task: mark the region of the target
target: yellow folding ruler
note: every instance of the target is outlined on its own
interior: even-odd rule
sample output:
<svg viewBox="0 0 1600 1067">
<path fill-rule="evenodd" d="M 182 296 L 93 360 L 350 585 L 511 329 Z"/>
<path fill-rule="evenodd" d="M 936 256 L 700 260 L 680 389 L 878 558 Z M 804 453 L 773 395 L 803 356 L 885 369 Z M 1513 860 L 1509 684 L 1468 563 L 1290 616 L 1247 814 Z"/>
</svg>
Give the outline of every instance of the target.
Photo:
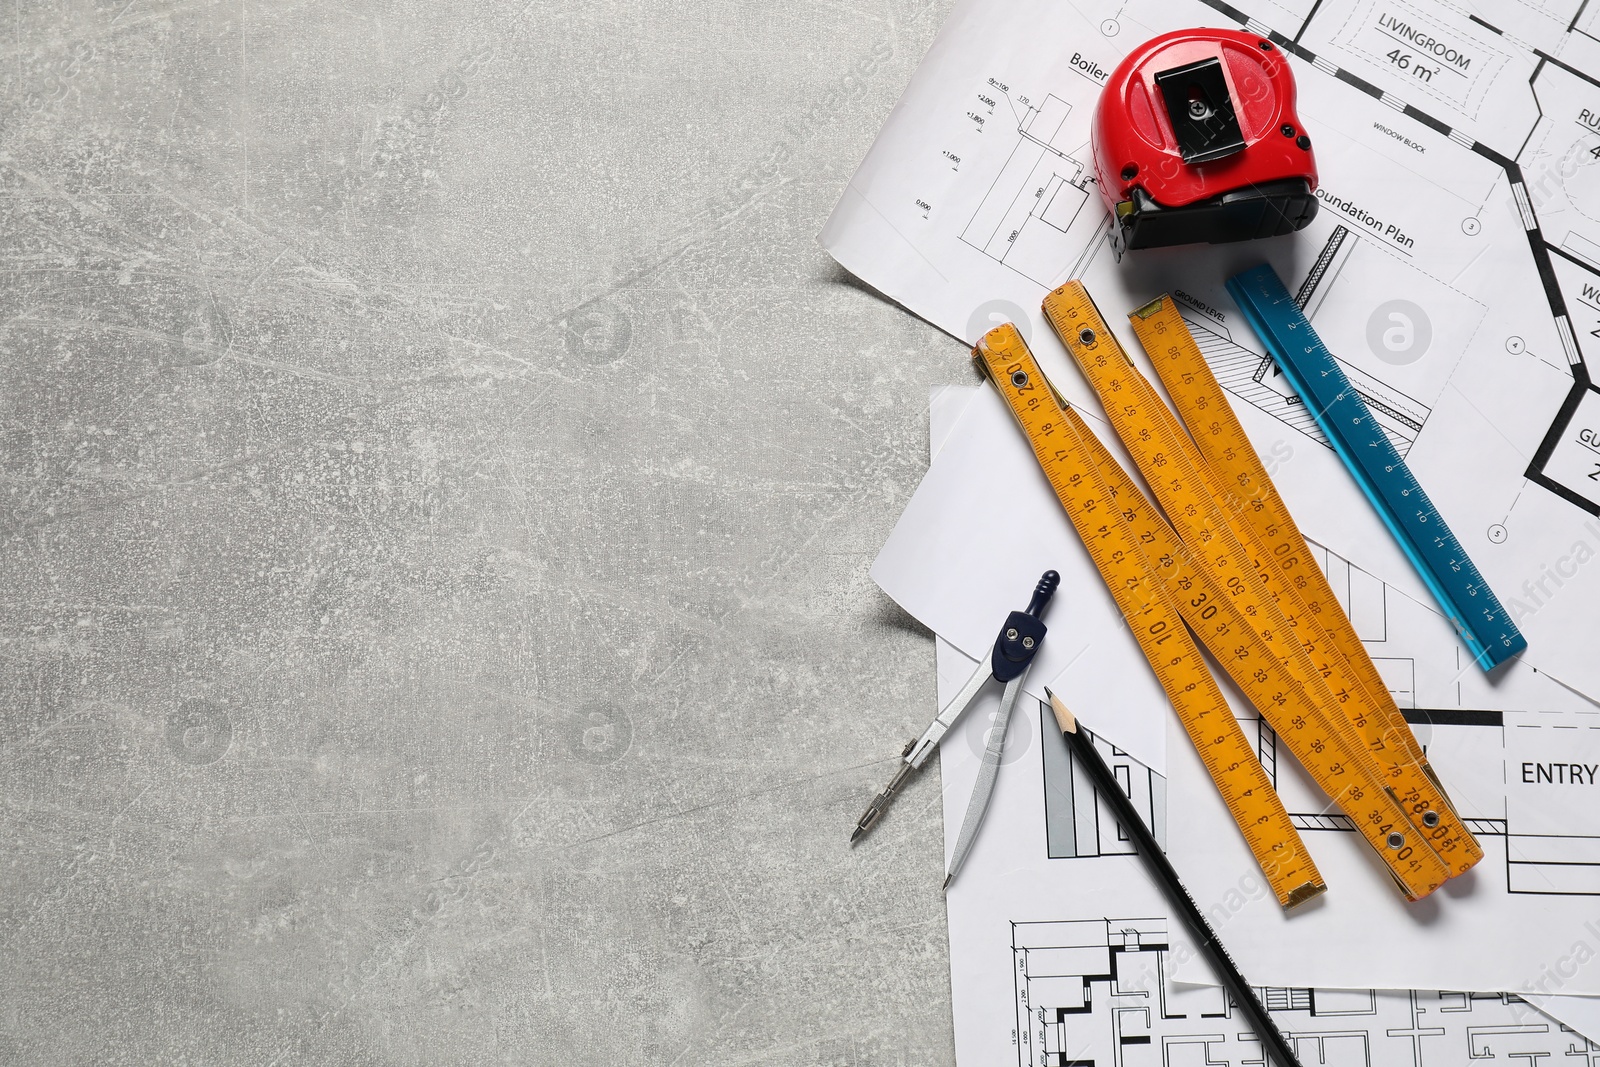
<svg viewBox="0 0 1600 1067">
<path fill-rule="evenodd" d="M 1411 733 L 1396 709 L 1391 719 L 1375 694 L 1368 694 L 1346 659 L 1306 607 L 1280 564 L 1301 563 L 1316 567 L 1302 538 L 1298 547 L 1278 536 L 1275 553 L 1264 545 L 1253 527 L 1225 503 L 1229 498 L 1222 481 L 1112 335 L 1081 284 L 1070 283 L 1046 297 L 1044 309 L 1100 399 L 1108 417 L 1182 541 L 1228 590 L 1269 647 L 1297 680 L 1307 702 L 1327 714 L 1330 725 L 1370 753 L 1382 774 L 1378 780 L 1401 800 L 1415 841 L 1426 843 L 1453 876 L 1471 868 L 1483 855 L 1405 743 Z M 1208 430 L 1219 424 L 1218 404 L 1233 414 L 1221 394 L 1206 396 L 1198 369 L 1186 366 L 1173 373 L 1178 395 L 1200 419 L 1201 437 L 1218 437 Z M 1096 343 L 1084 344 L 1085 330 L 1098 333 Z M 1170 351 L 1162 351 L 1163 362 L 1171 364 Z"/>
<path fill-rule="evenodd" d="M 1168 530 L 1164 538 L 1150 527 L 1161 522 L 1141 500 L 1135 503 L 1115 461 L 1077 414 L 1055 395 L 1014 326 L 1008 324 L 986 333 L 973 353 L 978 366 L 992 378 L 1019 421 L 1055 491 L 1201 757 L 1280 903 L 1287 908 L 1317 895 L 1326 887 L 1250 744 L 1220 692 L 1180 614 L 1174 587 L 1154 574 L 1146 553 L 1160 540 L 1175 541 Z"/>
<path fill-rule="evenodd" d="M 1214 489 L 1242 522 L 1259 557 L 1271 561 L 1265 573 L 1286 614 L 1309 620 L 1310 630 L 1346 678 L 1350 675 L 1367 711 L 1378 720 L 1371 728 L 1384 746 L 1396 746 L 1425 773 L 1440 804 L 1438 821 L 1427 818 L 1428 808 L 1421 809 L 1422 822 L 1433 840 L 1458 835 L 1464 859 L 1479 860 L 1483 852 L 1468 832 L 1445 824 L 1459 821 L 1451 803 L 1346 614 L 1341 610 L 1325 575 L 1310 554 L 1306 542 L 1171 298 L 1165 295 L 1130 314 L 1131 325 L 1178 410 L 1179 417 L 1193 430 L 1193 441 L 1215 478 Z"/>
<path fill-rule="evenodd" d="M 1409 898 L 1420 897 L 1475 863 L 1482 853 L 1450 808 L 1409 733 L 1361 646 L 1325 585 L 1298 532 L 1269 520 L 1284 509 L 1259 487 L 1271 484 L 1232 415 L 1203 362 L 1170 358 L 1169 391 L 1197 435 L 1223 439 L 1198 450 L 1160 398 L 1127 358 L 1081 286 L 1073 282 L 1047 297 L 1045 311 L 1084 372 L 1172 525 L 1168 524 L 1076 416 L 1053 395 L 1016 333 L 992 332 L 975 352 L 1016 414 L 1108 585 L 1147 589 L 1146 606 L 1163 590 L 1165 615 L 1148 617 L 1165 634 L 1180 619 L 1188 624 L 1319 784 L 1336 800 L 1384 861 Z M 1140 643 L 1224 796 L 1241 795 L 1244 802 L 1228 805 L 1271 881 L 1272 843 L 1285 843 L 1290 854 L 1307 855 L 1276 799 L 1261 809 L 1258 790 L 1238 790 L 1243 773 L 1263 774 L 1246 744 L 1230 740 L 1227 759 L 1210 759 L 1192 690 L 1215 686 L 1184 634 L 1205 684 L 1186 677 L 1172 687 L 1159 667 L 1169 650 Z M 1124 527 L 1120 534 L 1085 532 L 1074 507 L 1088 517 L 1109 515 Z M 1175 335 L 1175 325 L 1154 305 L 1142 310 L 1151 337 Z M 1298 887 L 1277 881 L 1273 887 L 1288 904 Z M 1133 547 L 1106 549 L 1119 536 Z M 1321 886 L 1306 858 L 1310 886 Z M 1026 392 L 1018 381 L 1033 381 L 1038 392 Z"/>
</svg>

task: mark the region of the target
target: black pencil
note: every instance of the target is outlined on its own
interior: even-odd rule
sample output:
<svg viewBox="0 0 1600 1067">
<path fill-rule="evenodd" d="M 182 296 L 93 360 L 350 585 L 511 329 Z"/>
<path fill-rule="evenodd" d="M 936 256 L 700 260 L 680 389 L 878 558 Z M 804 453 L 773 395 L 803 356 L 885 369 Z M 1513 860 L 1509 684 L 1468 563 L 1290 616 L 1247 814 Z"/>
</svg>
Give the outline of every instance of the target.
<svg viewBox="0 0 1600 1067">
<path fill-rule="evenodd" d="M 1092 735 L 1081 727 L 1057 695 L 1045 688 L 1066 744 L 1088 775 L 1103 803 L 1107 803 L 1126 834 L 1133 840 L 1154 879 L 1160 885 L 1174 908 L 1180 913 L 1227 990 L 1256 1033 L 1269 1055 L 1280 1067 L 1302 1067 L 1289 1042 L 1280 1031 L 1203 916 L 1154 837 L 1094 746 Z"/>
</svg>

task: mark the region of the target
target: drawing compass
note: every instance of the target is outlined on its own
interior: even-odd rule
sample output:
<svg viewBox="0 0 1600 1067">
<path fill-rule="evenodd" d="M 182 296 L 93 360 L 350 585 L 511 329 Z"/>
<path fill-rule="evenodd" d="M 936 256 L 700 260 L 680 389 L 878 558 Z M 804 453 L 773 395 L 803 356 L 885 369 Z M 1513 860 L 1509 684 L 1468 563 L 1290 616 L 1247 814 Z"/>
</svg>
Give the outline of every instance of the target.
<svg viewBox="0 0 1600 1067">
<path fill-rule="evenodd" d="M 958 693 L 939 713 L 919 737 L 908 743 L 902 753 L 901 762 L 887 787 L 875 797 L 859 820 L 851 838 L 852 845 L 874 826 L 913 772 L 921 769 L 946 733 L 952 728 L 991 679 L 1003 684 L 1000 709 L 989 732 L 984 756 L 961 828 L 945 885 L 955 877 L 971 846 L 993 792 L 1001 760 L 1007 726 L 1026 674 L 1048 629 L 1039 617 L 1060 584 L 1060 575 L 1052 569 L 1042 574 L 1026 611 L 1012 611 L 998 633 L 989 662 L 980 664 Z"/>
</svg>

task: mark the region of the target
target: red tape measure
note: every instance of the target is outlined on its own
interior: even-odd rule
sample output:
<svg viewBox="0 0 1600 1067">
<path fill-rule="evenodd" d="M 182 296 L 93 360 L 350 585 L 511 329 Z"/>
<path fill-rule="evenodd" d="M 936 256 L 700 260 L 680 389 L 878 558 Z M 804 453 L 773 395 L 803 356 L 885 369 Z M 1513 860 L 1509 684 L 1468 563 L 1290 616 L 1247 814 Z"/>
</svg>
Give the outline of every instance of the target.
<svg viewBox="0 0 1600 1067">
<path fill-rule="evenodd" d="M 1116 222 L 1119 244 L 1128 249 L 1203 242 L 1218 243 L 1281 235 L 1303 228 L 1315 217 L 1317 176 L 1310 140 L 1295 111 L 1295 82 L 1285 55 L 1270 40 L 1248 32 L 1190 28 L 1158 36 L 1131 52 L 1110 75 L 1095 111 L 1092 136 L 1097 181 Z"/>
</svg>

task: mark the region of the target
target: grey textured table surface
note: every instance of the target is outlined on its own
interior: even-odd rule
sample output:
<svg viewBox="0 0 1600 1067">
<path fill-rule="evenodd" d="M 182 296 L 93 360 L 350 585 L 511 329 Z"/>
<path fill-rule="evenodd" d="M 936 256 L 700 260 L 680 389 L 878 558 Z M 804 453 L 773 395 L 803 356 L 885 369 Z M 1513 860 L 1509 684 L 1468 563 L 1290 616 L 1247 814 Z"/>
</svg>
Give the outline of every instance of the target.
<svg viewBox="0 0 1600 1067">
<path fill-rule="evenodd" d="M 863 849 L 847 849 L 852 822 L 933 707 L 932 640 L 874 588 L 867 567 L 925 467 L 928 385 L 970 379 L 959 346 L 847 279 L 814 237 L 943 18 L 944 1 L 477 4 L 458 0 L 14 0 L 0 20 L 0 184 L 4 642 L 0 746 L 0 1063 L 901 1065 L 949 1062 L 951 1044 L 936 775 L 925 776 Z"/>
</svg>

